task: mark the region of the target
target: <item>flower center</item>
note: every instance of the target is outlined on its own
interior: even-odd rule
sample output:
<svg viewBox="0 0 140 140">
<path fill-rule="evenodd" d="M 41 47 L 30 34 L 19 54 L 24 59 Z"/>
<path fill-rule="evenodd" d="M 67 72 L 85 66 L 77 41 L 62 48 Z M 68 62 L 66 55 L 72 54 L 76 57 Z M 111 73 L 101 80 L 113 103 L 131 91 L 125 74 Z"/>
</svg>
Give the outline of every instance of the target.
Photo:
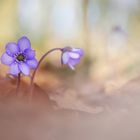
<svg viewBox="0 0 140 140">
<path fill-rule="evenodd" d="M 22 54 L 18 54 L 16 58 L 18 61 L 24 61 L 25 60 L 25 56 Z"/>
</svg>

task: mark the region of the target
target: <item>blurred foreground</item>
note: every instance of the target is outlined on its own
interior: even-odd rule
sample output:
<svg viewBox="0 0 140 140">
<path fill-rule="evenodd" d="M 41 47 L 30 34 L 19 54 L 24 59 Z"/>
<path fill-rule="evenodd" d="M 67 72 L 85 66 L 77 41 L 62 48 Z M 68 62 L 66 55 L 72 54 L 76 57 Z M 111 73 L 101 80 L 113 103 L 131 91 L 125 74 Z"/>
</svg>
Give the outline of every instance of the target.
<svg viewBox="0 0 140 140">
<path fill-rule="evenodd" d="M 31 101 L 28 100 L 28 85 L 25 83 L 23 83 L 17 96 L 15 93 L 15 82 L 17 81 L 7 78 L 5 79 L 1 78 L 0 83 L 0 113 L 0 139 L 3 140 L 57 140 L 97 140 L 139 140 L 140 136 L 139 130 L 140 130 L 139 120 L 140 116 L 140 97 L 139 93 L 140 89 L 139 85 L 140 83 L 140 78 L 135 79 L 129 82 L 124 86 L 118 90 L 114 90 L 114 91 L 107 94 L 102 86 L 97 85 L 93 84 L 87 78 L 83 82 L 74 81 L 78 78 L 75 79 L 72 77 L 66 80 L 68 82 L 63 81 L 63 79 L 55 75 L 55 79 L 51 73 L 46 73 L 46 77 L 51 79 L 52 81 L 47 83 L 41 84 L 41 87 L 35 86 L 34 94 Z M 77 83 L 75 86 L 75 82 Z"/>
</svg>

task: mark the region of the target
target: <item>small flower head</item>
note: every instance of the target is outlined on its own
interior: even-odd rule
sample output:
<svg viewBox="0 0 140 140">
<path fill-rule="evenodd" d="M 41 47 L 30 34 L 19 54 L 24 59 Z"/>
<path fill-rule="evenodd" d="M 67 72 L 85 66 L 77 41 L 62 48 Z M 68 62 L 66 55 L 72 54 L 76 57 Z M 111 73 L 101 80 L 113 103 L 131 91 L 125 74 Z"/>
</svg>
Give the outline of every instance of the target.
<svg viewBox="0 0 140 140">
<path fill-rule="evenodd" d="M 75 69 L 75 65 L 79 63 L 81 58 L 83 55 L 83 50 L 80 48 L 76 48 L 66 47 L 62 49 L 62 59 L 61 57 L 62 64 L 66 64 L 67 65 L 73 70 Z"/>
<path fill-rule="evenodd" d="M 17 76 L 19 73 L 23 73 L 25 75 L 29 75 L 30 73 L 30 69 L 34 69 L 36 68 L 38 63 L 35 57 L 35 52 L 36 51 L 32 50 L 30 40 L 26 37 L 24 36 L 19 39 L 17 43 L 13 43 L 13 42 L 7 44 L 5 48 L 6 48 L 6 52 L 2 55 L 1 60 L 2 63 L 9 66 L 10 68 L 10 74 L 15 75 L 13 76 Z"/>
</svg>

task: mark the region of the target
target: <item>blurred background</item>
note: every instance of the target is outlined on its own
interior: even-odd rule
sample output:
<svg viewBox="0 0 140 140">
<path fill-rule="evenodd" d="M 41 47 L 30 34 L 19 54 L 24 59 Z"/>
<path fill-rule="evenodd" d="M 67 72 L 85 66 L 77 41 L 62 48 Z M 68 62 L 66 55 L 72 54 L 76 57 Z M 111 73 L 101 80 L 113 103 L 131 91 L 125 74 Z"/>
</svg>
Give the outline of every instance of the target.
<svg viewBox="0 0 140 140">
<path fill-rule="evenodd" d="M 11 41 L 15 41 L 22 36 L 25 35 L 29 37 L 31 41 L 33 48 L 37 50 L 37 57 L 40 58 L 43 53 L 48 50 L 55 47 L 62 47 L 66 46 L 71 45 L 75 47 L 79 47 L 84 49 L 85 55 L 81 62 L 78 66 L 76 72 L 70 72 L 70 70 L 65 69 L 61 70 L 65 73 L 71 73 L 75 76 L 81 73 L 82 76 L 90 79 L 90 80 L 103 85 L 108 89 L 108 87 L 118 87 L 125 83 L 129 80 L 139 75 L 140 69 L 140 0 L 58 0 L 0 0 L 0 44 L 1 54 L 4 50 L 4 47 L 7 42 Z M 59 54 L 55 53 L 49 57 L 49 61 L 50 65 L 56 67 L 57 71 L 60 67 L 59 58 Z M 1 73 L 3 68 L 2 67 L 6 66 L 1 66 Z M 64 75 L 67 76 L 68 74 Z"/>
<path fill-rule="evenodd" d="M 24 101 L 25 97 L 29 95 L 27 91 L 28 87 L 27 83 L 30 79 L 27 77 L 22 77 L 23 80 L 20 89 L 21 94 L 13 96 L 15 91 L 15 83 L 9 78 L 5 78 L 8 68 L 7 66 L 0 64 L 0 135 L 0 139 L 5 140 L 47 140 L 98 140 L 139 140 L 140 138 L 140 76 L 140 0 L 0 0 L 0 55 L 5 51 L 5 45 L 9 42 L 15 42 L 22 36 L 26 36 L 30 39 L 32 46 L 36 51 L 38 60 L 47 50 L 57 47 L 64 47 L 70 45 L 74 47 L 83 48 L 85 54 L 81 61 L 77 66 L 74 72 L 66 66 L 61 67 L 60 60 L 60 52 L 55 52 L 48 57 L 41 66 L 35 79 L 37 85 L 33 95 L 35 102 L 34 104 Z M 16 96 L 18 100 L 9 99 Z M 26 79 L 26 83 L 23 82 Z"/>
</svg>

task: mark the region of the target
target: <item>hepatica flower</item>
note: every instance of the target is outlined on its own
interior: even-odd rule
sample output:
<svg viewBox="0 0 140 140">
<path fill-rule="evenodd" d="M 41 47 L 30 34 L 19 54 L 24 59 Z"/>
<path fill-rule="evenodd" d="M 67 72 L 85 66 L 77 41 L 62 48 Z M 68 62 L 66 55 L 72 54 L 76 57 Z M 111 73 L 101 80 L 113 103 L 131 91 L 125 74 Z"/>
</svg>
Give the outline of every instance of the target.
<svg viewBox="0 0 140 140">
<path fill-rule="evenodd" d="M 62 51 L 62 59 L 61 57 L 62 64 L 66 64 L 67 65 L 73 70 L 75 69 L 76 64 L 78 64 L 79 63 L 81 58 L 83 55 L 84 54 L 82 49 L 81 48 L 77 48 L 65 47 L 67 48 L 63 48 Z"/>
<path fill-rule="evenodd" d="M 5 48 L 6 48 L 6 52 L 2 55 L 1 60 L 2 63 L 9 66 L 10 68 L 10 74 L 15 75 L 13 76 L 17 76 L 19 73 L 23 73 L 25 75 L 29 75 L 30 73 L 30 69 L 34 69 L 36 68 L 38 63 L 35 57 L 35 52 L 36 51 L 32 50 L 30 40 L 26 37 L 24 36 L 19 39 L 17 43 L 13 43 L 13 42 L 7 44 Z"/>
</svg>

